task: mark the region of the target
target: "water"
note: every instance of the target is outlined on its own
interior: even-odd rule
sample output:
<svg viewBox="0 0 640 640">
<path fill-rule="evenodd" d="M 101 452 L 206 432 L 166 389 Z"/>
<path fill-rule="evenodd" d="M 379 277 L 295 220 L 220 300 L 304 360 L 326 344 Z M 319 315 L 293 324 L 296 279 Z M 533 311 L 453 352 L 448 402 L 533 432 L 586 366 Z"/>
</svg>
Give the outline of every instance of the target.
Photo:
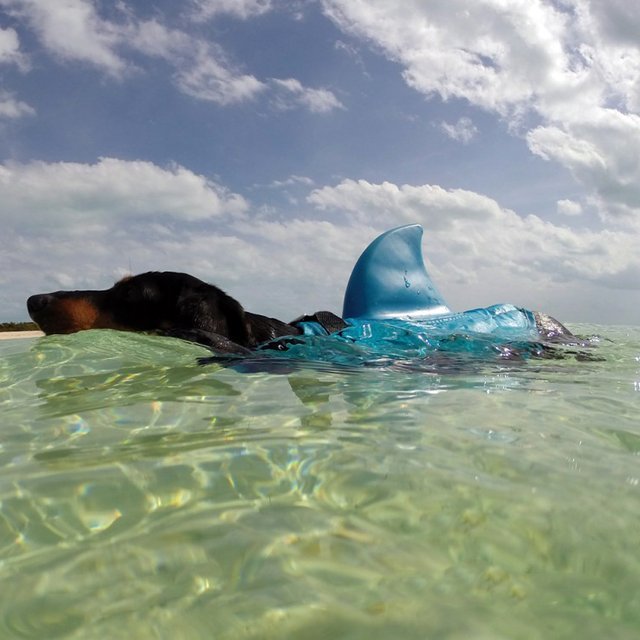
<svg viewBox="0 0 640 640">
<path fill-rule="evenodd" d="M 470 367 L 418 370 L 409 367 L 335 368 L 326 364 L 273 373 L 197 365 L 204 349 L 175 340 L 106 331 L 0 343 L 0 590 L 0 638 L 140 639 L 366 639 L 636 639 L 640 633 L 640 419 L 640 329 L 578 326 L 574 330 L 603 337 L 595 350 L 604 361 L 548 360 L 474 362 Z"/>
</svg>

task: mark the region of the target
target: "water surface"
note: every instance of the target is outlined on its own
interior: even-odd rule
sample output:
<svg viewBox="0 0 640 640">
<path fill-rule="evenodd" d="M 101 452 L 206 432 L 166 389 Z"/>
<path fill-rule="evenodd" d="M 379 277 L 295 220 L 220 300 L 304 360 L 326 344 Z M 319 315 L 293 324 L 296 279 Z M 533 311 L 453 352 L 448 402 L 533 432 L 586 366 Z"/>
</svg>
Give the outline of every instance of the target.
<svg viewBox="0 0 640 640">
<path fill-rule="evenodd" d="M 546 360 L 473 362 L 473 366 L 418 369 L 401 366 L 350 368 L 304 365 L 277 373 L 197 365 L 206 350 L 177 340 L 105 331 L 0 343 L 0 638 L 273 639 L 592 639 L 636 639 L 640 633 L 640 553 L 637 534 L 640 515 L 640 328 L 577 326 L 574 331 L 602 336 L 596 350 L 602 361 Z"/>
</svg>

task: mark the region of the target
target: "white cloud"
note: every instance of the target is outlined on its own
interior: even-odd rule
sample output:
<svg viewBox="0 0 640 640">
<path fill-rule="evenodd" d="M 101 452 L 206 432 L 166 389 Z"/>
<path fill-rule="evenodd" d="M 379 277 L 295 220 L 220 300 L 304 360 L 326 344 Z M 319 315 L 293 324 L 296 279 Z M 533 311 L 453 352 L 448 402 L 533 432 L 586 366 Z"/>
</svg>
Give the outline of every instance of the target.
<svg viewBox="0 0 640 640">
<path fill-rule="evenodd" d="M 192 0 L 193 4 L 193 18 L 197 20 L 205 20 L 210 18 L 219 14 L 229 14 L 242 19 L 245 19 L 263 14 L 271 10 L 272 6 L 271 0 Z"/>
<path fill-rule="evenodd" d="M 29 66 L 26 58 L 20 50 L 20 45 L 18 36 L 15 30 L 10 28 L 4 29 L 0 27 L 0 64 L 15 64 L 20 68 L 24 70 Z"/>
<path fill-rule="evenodd" d="M 209 180 L 178 166 L 162 168 L 146 162 L 105 159 L 91 165 L 72 163 L 0 164 L 0 246 L 0 300 L 4 314 L 16 320 L 25 316 L 23 299 L 30 293 L 65 288 L 105 288 L 124 272 L 168 269 L 186 271 L 223 287 L 251 310 L 286 319 L 324 307 L 340 313 L 342 297 L 351 268 L 367 243 L 383 230 L 404 223 L 420 222 L 425 226 L 425 251 L 434 280 L 450 304 L 457 309 L 507 301 L 573 318 L 589 319 L 590 300 L 614 299 L 613 288 L 635 289 L 622 294 L 629 300 L 640 288 L 640 269 L 636 253 L 637 235 L 623 231 L 576 231 L 530 216 L 523 218 L 482 194 L 427 185 L 376 184 L 350 180 L 312 190 L 297 219 L 281 221 L 277 212 L 259 214 L 242 197 Z"/>
<path fill-rule="evenodd" d="M 0 165 L 0 281 L 21 294 L 65 286 L 107 286 L 119 272 L 167 268 L 184 270 L 226 287 L 249 308 L 284 318 L 325 306 L 337 311 L 351 266 L 366 243 L 385 228 L 412 221 L 425 225 L 425 246 L 438 286 L 456 309 L 505 300 L 558 313 L 574 306 L 572 318 L 588 319 L 591 301 L 612 299 L 614 288 L 639 289 L 637 226 L 613 226 L 611 231 L 574 230 L 530 216 L 524 218 L 482 194 L 427 185 L 402 185 L 346 180 L 335 186 L 317 188 L 297 210 L 298 219 L 283 224 L 267 207 L 253 209 L 243 197 L 186 168 L 105 158 L 94 164 L 36 162 Z M 637 220 L 640 207 L 640 50 L 637 37 L 640 15 L 621 0 L 509 0 L 408 0 L 399 12 L 397 0 L 323 0 L 325 10 L 340 28 L 365 40 L 403 67 L 405 82 L 424 95 L 461 100 L 498 114 L 525 138 L 532 153 L 568 168 L 592 196 L 582 201 L 614 225 Z M 84 62 L 116 78 L 130 78 L 151 59 L 165 63 L 178 89 L 198 99 L 225 106 L 261 98 L 280 109 L 301 108 L 324 114 L 344 107 L 331 90 L 305 86 L 296 78 L 260 79 L 238 65 L 215 43 L 155 20 L 139 20 L 133 11 L 121 11 L 119 19 L 108 20 L 99 14 L 99 4 L 85 0 L 0 0 L 0 5 L 29 23 L 45 48 L 63 62 Z M 269 1 L 197 2 L 212 18 L 222 12 L 245 20 L 271 9 Z M 27 60 L 13 29 L 0 30 L 0 62 L 27 70 Z M 0 94 L 0 115 L 9 118 L 32 114 L 32 108 L 8 92 Z M 475 135 L 474 124 L 461 121 L 443 124 L 443 131 L 463 141 Z M 580 203 L 560 199 L 557 210 L 566 216 L 579 214 Z M 293 176 L 274 186 L 313 186 L 311 180 Z"/>
<path fill-rule="evenodd" d="M 0 165 L 0 303 L 4 318 L 25 318 L 24 300 L 31 293 L 62 288 L 106 288 L 123 273 L 160 269 L 184 270 L 213 281 L 231 284 L 238 281 L 238 274 L 249 275 L 253 258 L 247 243 L 229 233 L 228 226 L 248 215 L 249 204 L 243 197 L 204 177 L 177 165 L 163 168 L 148 162 L 104 158 L 94 164 L 33 162 L 27 164 L 7 163 Z"/>
<path fill-rule="evenodd" d="M 504 117 L 513 131 L 522 131 L 532 115 L 538 126 L 525 134 L 532 152 L 567 167 L 592 196 L 603 217 L 637 218 L 640 213 L 640 164 L 638 157 L 640 94 L 640 13 L 627 0 L 562 0 L 481 0 L 473 3 L 468 0 L 424 0 L 404 3 L 400 12 L 394 0 L 322 0 L 325 13 L 343 30 L 369 42 L 403 67 L 403 76 L 410 86 L 429 97 L 437 95 L 446 100 L 458 98 Z"/>
<path fill-rule="evenodd" d="M 527 140 L 532 151 L 543 158 L 557 161 L 569 169 L 578 181 L 588 186 L 592 192 L 592 199 L 604 219 L 618 219 L 632 223 L 640 217 L 640 129 L 640 116 L 633 114 L 624 114 L 616 110 L 603 109 L 593 113 L 586 120 L 567 123 L 563 126 L 541 126 L 529 132 Z"/>
<path fill-rule="evenodd" d="M 308 177 L 293 174 L 284 180 L 275 180 L 267 186 L 274 188 L 280 188 L 293 186 L 300 185 L 304 186 L 309 187 L 314 185 L 314 180 Z"/>
<path fill-rule="evenodd" d="M 12 228 L 22 230 L 33 227 L 61 234 L 73 233 L 76 226 L 80 229 L 118 225 L 123 220 L 131 222 L 137 219 L 197 221 L 225 215 L 234 216 L 244 214 L 248 208 L 247 202 L 241 196 L 229 192 L 219 185 L 178 165 L 163 169 L 149 162 L 104 158 L 92 165 L 64 162 L 53 163 L 35 162 L 26 164 L 6 163 L 0 166 L 0 218 L 4 229 Z"/>
<path fill-rule="evenodd" d="M 429 257 L 445 280 L 453 284 L 451 274 L 455 274 L 455 280 L 467 284 L 481 281 L 496 273 L 510 273 L 510 279 L 535 282 L 543 279 L 558 283 L 585 281 L 601 285 L 640 289 L 640 262 L 637 255 L 637 234 L 632 232 L 576 230 L 546 222 L 535 216 L 521 217 L 511 210 L 502 208 L 497 202 L 483 195 L 463 190 L 446 190 L 438 186 L 420 185 L 372 184 L 366 181 L 344 180 L 340 185 L 313 190 L 308 201 L 320 209 L 336 209 L 346 212 L 358 221 L 383 228 L 403 223 L 418 222 L 424 224 Z M 634 282 L 628 273 L 638 275 Z"/>
<path fill-rule="evenodd" d="M 129 27 L 131 34 L 128 45 L 148 56 L 160 58 L 170 61 L 176 58 L 187 57 L 196 42 L 185 32 L 169 28 L 155 19 L 145 21 L 131 22 Z"/>
<path fill-rule="evenodd" d="M 269 93 L 273 104 L 280 109 L 286 109 L 303 107 L 314 113 L 325 113 L 343 106 L 330 90 L 305 87 L 296 79 L 272 79 L 268 85 L 252 75 L 243 73 L 234 67 L 221 48 L 213 43 L 191 38 L 185 32 L 169 29 L 156 21 L 138 23 L 133 41 L 138 50 L 148 55 L 165 59 L 174 65 L 176 83 L 183 92 L 197 99 L 214 102 L 223 106 L 255 99 L 259 94 Z"/>
<path fill-rule="evenodd" d="M 20 45 L 18 36 L 15 30 L 10 28 L 6 29 L 0 28 L 0 64 L 15 65 L 22 71 L 27 71 L 30 66 L 26 57 L 20 50 Z M 16 98 L 12 92 L 6 90 L 0 89 L 0 119 L 14 119 L 29 115 L 34 115 L 35 111 L 30 105 Z"/>
<path fill-rule="evenodd" d="M 175 68 L 174 79 L 179 89 L 185 93 L 198 99 L 214 102 L 224 106 L 252 99 L 267 87 L 252 75 L 245 74 L 234 68 L 221 48 L 214 43 L 191 37 L 188 33 L 175 29 L 171 29 L 156 20 L 149 20 L 132 24 L 131 28 L 130 46 L 148 56 L 163 59 Z"/>
<path fill-rule="evenodd" d="M 464 144 L 468 144 L 476 137 L 478 130 L 469 117 L 461 117 L 456 123 L 450 124 L 452 123 L 443 122 L 439 125 L 447 136 Z"/>
<path fill-rule="evenodd" d="M 607 2 L 598 2 L 594 1 L 577 3 L 577 7 L 581 8 L 583 12 L 588 8 L 598 24 L 598 29 L 603 39 L 615 45 L 619 43 L 637 45 L 637 35 L 640 28 L 640 15 L 635 4 L 626 0 L 607 0 Z"/>
<path fill-rule="evenodd" d="M 36 162 L 27 164 L 0 164 L 0 270 L 0 303 L 3 315 L 14 319 L 25 318 L 24 300 L 30 293 L 65 288 L 105 288 L 125 272 L 168 269 L 188 272 L 225 288 L 251 309 L 287 319 L 322 306 L 338 307 L 349 267 L 362 239 L 359 234 L 345 233 L 343 228 L 320 220 L 297 220 L 287 224 L 251 216 L 248 202 L 220 185 L 178 166 L 162 168 L 149 163 L 105 158 L 94 164 Z M 296 177 L 293 181 L 306 185 L 306 179 Z"/>
<path fill-rule="evenodd" d="M 22 233 L 6 232 L 0 242 L 3 248 L 0 254 L 0 309 L 4 318 L 17 320 L 26 317 L 24 302 L 29 294 L 60 289 L 107 288 L 122 275 L 150 270 L 173 270 L 187 272 L 219 286 L 239 300 L 248 310 L 287 320 L 324 308 L 340 312 L 343 292 L 354 260 L 363 248 L 363 238 L 372 237 L 375 232 L 359 228 L 355 230 L 319 220 L 295 220 L 284 224 L 267 220 L 248 220 L 229 227 L 223 224 L 198 229 L 185 226 L 165 227 L 159 224 L 147 224 L 139 228 L 133 225 L 125 231 L 116 225 L 98 229 L 83 229 L 80 234 L 52 237 L 36 227 Z"/>
<path fill-rule="evenodd" d="M 343 109 L 344 105 L 340 102 L 332 92 L 326 89 L 316 89 L 303 86 L 297 79 L 290 78 L 288 79 L 272 79 L 272 84 L 275 88 L 273 100 L 277 107 L 281 109 L 288 109 L 297 106 L 303 106 L 313 113 L 327 113 L 336 109 Z"/>
<path fill-rule="evenodd" d="M 560 215 L 565 216 L 578 216 L 582 214 L 583 210 L 582 205 L 578 202 L 572 200 L 566 199 L 557 201 L 557 210 Z"/>
<path fill-rule="evenodd" d="M 31 106 L 15 98 L 11 93 L 0 90 L 0 118 L 6 118 L 13 119 L 29 115 L 34 115 L 35 111 Z"/>
<path fill-rule="evenodd" d="M 226 105 L 251 99 L 264 88 L 264 84 L 252 76 L 237 71 L 228 61 L 222 50 L 213 44 L 194 37 L 183 31 L 168 28 L 157 20 L 137 21 L 131 13 L 119 23 L 102 19 L 93 4 L 87 0 L 69 0 L 63 5 L 54 4 L 46 0 L 0 0 L 16 15 L 28 20 L 48 50 L 64 61 L 80 61 L 89 63 L 117 78 L 135 70 L 135 65 L 126 58 L 127 51 L 136 50 L 150 57 L 161 58 L 174 67 L 176 84 L 184 92 L 194 97 Z"/>
<path fill-rule="evenodd" d="M 68 0 L 61 5 L 52 3 L 48 0 L 0 0 L 0 6 L 4 6 L 15 16 L 23 19 L 29 23 L 47 49 L 61 60 L 88 63 L 119 79 L 142 70 L 127 57 L 132 52 L 163 60 L 173 68 L 173 78 L 178 89 L 191 97 L 225 106 L 253 100 L 261 94 L 268 94 L 275 107 L 281 109 L 304 108 L 314 113 L 326 113 L 343 106 L 333 93 L 327 89 L 305 87 L 296 78 L 274 79 L 264 82 L 234 65 L 222 48 L 213 42 L 184 31 L 170 28 L 156 19 L 138 20 L 133 12 L 122 7 L 120 22 L 109 21 L 100 16 L 95 5 L 89 0 Z M 270 11 L 271 3 L 265 0 L 202 0 L 196 3 L 199 17 L 211 17 L 223 13 L 229 13 L 245 19 Z M 5 58 L 19 60 L 16 46 L 16 33 L 12 30 L 0 31 L 0 63 Z M 4 110 L 11 110 L 8 103 Z"/>
<path fill-rule="evenodd" d="M 227 105 L 252 99 L 266 89 L 266 85 L 252 75 L 239 73 L 221 61 L 222 56 L 212 55 L 212 45 L 202 45 L 196 48 L 194 60 L 181 63 L 176 75 L 179 88 L 185 93 L 198 99 L 210 101 L 223 105 Z"/>
<path fill-rule="evenodd" d="M 98 14 L 93 3 L 86 0 L 66 0 L 62 2 L 52 2 L 48 0 L 0 0 L 0 6 L 4 7 L 13 15 L 27 20 L 48 50 L 63 60 L 87 62 L 100 68 L 114 76 L 121 76 L 128 66 L 126 61 L 115 51 L 126 33 L 128 27 L 103 20 Z"/>
<path fill-rule="evenodd" d="M 581 70 L 571 70 L 570 57 L 563 47 L 563 35 L 568 18 L 551 4 L 536 0 L 516 0 L 506 3 L 500 0 L 485 0 L 478 2 L 455 0 L 445 3 L 435 0 L 404 3 L 402 12 L 397 10 L 397 3 L 392 0 L 369 0 L 365 3 L 348 0 L 323 0 L 325 11 L 341 28 L 370 40 L 382 47 L 388 56 L 405 66 L 404 77 L 409 84 L 426 95 L 439 94 L 445 99 L 456 97 L 506 115 L 522 103 L 532 100 L 540 89 L 561 82 L 574 84 L 581 80 Z"/>
</svg>

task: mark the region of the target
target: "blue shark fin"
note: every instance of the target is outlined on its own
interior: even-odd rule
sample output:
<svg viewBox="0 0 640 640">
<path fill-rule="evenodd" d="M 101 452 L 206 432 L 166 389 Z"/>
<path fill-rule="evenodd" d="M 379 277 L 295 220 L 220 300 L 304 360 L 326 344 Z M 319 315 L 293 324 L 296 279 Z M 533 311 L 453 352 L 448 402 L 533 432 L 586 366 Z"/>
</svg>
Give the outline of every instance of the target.
<svg viewBox="0 0 640 640">
<path fill-rule="evenodd" d="M 392 318 L 426 318 L 446 314 L 451 312 L 434 286 L 423 262 L 421 242 L 423 230 L 419 224 L 412 224 L 389 230 L 378 237 L 367 247 L 358 260 L 349 279 L 344 299 L 343 318 L 387 319 Z"/>
</svg>

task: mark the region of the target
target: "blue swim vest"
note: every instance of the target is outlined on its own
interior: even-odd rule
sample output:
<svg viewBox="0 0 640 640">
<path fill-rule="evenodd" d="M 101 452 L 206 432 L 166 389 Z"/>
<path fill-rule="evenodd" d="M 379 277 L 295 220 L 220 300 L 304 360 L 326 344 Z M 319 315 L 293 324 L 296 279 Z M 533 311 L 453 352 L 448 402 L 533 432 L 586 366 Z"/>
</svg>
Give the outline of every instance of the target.
<svg viewBox="0 0 640 640">
<path fill-rule="evenodd" d="M 455 350 L 473 351 L 489 343 L 503 342 L 507 343 L 536 341 L 540 338 L 533 312 L 508 304 L 498 304 L 487 307 L 458 312 L 452 312 L 434 285 L 425 267 L 422 255 L 422 227 L 416 223 L 387 231 L 375 239 L 365 250 L 358 260 L 349 279 L 344 299 L 343 316 L 348 326 L 334 335 L 342 340 L 360 345 L 370 351 L 393 357 L 418 357 L 444 346 L 455 346 Z M 327 334 L 316 322 L 301 322 L 300 326 L 308 337 Z"/>
</svg>

